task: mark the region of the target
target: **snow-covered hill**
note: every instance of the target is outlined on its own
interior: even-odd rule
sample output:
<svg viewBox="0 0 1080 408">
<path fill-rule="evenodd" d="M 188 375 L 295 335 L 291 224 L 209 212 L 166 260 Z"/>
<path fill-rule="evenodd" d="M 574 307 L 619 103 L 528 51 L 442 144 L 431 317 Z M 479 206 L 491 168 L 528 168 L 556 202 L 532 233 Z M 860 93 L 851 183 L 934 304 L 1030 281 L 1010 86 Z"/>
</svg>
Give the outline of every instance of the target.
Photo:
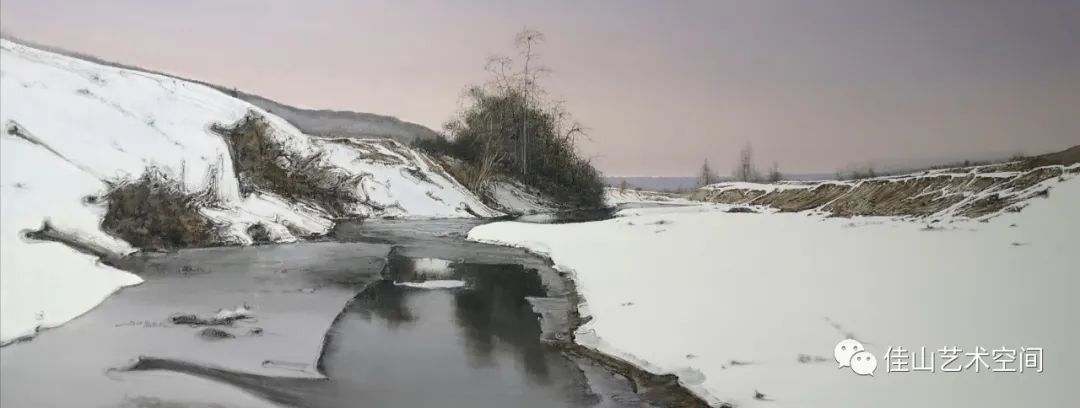
<svg viewBox="0 0 1080 408">
<path fill-rule="evenodd" d="M 385 138 L 408 144 L 414 141 L 439 137 L 438 133 L 428 127 L 389 116 L 363 112 L 320 109 L 307 109 L 290 105 L 264 97 L 229 87 L 191 79 L 163 72 L 146 69 L 100 58 L 96 56 L 11 36 L 9 33 L 0 33 L 6 39 L 18 44 L 107 66 L 161 75 L 187 82 L 205 85 L 255 105 L 284 119 L 308 135 L 324 137 L 339 137 L 360 139 Z"/>
<path fill-rule="evenodd" d="M 230 126 L 250 114 L 263 118 L 268 125 L 267 137 L 283 149 L 355 180 L 354 201 L 339 204 L 347 215 L 371 217 L 464 217 L 501 215 L 482 203 L 426 156 L 392 140 L 332 139 L 309 137 L 282 119 L 207 86 L 155 74 L 97 64 L 0 40 L 0 110 L 2 169 L 0 176 L 0 244 L 3 255 L 0 267 L 0 341 L 5 342 L 66 321 L 88 310 L 118 287 L 139 282 L 137 277 L 98 263 L 93 256 L 79 253 L 59 243 L 30 240 L 24 234 L 48 222 L 55 230 L 117 255 L 134 251 L 130 244 L 106 234 L 99 228 L 106 209 L 102 203 L 90 204 L 86 198 L 105 194 L 110 183 L 137 178 L 153 167 L 179 181 L 187 192 L 207 192 L 214 203 L 199 210 L 215 224 L 223 242 L 241 244 L 253 242 L 247 228 L 260 223 L 274 242 L 289 242 L 301 235 L 324 233 L 333 225 L 329 212 L 320 206 L 288 200 L 265 189 L 243 195 L 226 140 L 210 126 Z"/>
<path fill-rule="evenodd" d="M 404 121 L 394 117 L 359 112 L 305 109 L 291 106 L 260 96 L 243 92 L 236 92 L 237 97 L 273 113 L 287 120 L 306 133 L 314 136 L 360 138 L 386 138 L 409 144 L 414 141 L 439 137 L 438 133 L 422 125 Z"/>
</svg>

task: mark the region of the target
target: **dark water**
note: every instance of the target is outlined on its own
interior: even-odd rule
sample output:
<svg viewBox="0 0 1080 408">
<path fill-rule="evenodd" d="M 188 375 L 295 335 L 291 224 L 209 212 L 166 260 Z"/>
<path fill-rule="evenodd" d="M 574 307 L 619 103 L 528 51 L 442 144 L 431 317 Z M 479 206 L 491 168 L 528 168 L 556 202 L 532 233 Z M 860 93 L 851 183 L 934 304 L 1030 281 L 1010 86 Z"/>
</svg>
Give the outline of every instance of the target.
<svg viewBox="0 0 1080 408">
<path fill-rule="evenodd" d="M 357 402 L 358 406 L 447 407 L 520 407 L 593 406 L 601 399 L 591 391 L 581 370 L 556 350 L 539 342 L 542 330 L 527 300 L 526 296 L 544 296 L 545 291 L 536 272 L 527 272 L 519 265 L 460 264 L 452 267 L 452 274 L 440 278 L 465 280 L 467 287 L 455 289 L 419 289 L 397 285 L 389 280 L 378 283 L 356 298 L 334 325 L 324 357 L 325 372 L 331 379 L 327 392 L 336 396 L 335 400 Z M 395 281 L 417 280 L 416 272 L 408 258 L 391 259 L 390 278 Z"/>
<path fill-rule="evenodd" d="M 435 221 L 427 224 L 391 220 L 339 226 L 334 236 L 337 240 L 394 242 L 380 280 L 373 281 L 345 307 L 327 332 L 319 367 L 328 380 L 287 379 L 237 373 L 176 360 L 145 357 L 132 370 L 168 370 L 186 373 L 234 385 L 261 397 L 284 405 L 303 407 L 577 407 L 647 406 L 624 378 L 587 362 L 564 355 L 558 347 L 540 340 L 547 337 L 529 298 L 556 300 L 567 292 L 541 260 L 517 249 L 491 246 L 466 241 L 461 238 L 474 221 Z M 465 287 L 442 289 L 415 288 L 401 284 L 431 280 L 463 280 Z"/>
</svg>

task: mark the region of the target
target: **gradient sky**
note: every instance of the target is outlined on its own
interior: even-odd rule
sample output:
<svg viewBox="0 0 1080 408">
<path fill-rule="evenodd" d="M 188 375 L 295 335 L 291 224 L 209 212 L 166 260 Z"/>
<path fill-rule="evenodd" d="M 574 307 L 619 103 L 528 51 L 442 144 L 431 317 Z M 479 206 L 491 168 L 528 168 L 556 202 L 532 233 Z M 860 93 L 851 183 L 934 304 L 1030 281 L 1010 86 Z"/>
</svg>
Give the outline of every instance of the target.
<svg viewBox="0 0 1080 408">
<path fill-rule="evenodd" d="M 526 25 L 543 31 L 548 39 L 539 52 L 553 72 L 544 83 L 592 132 L 582 149 L 608 175 L 691 175 L 705 157 L 724 173 L 733 166 L 740 145 L 750 142 L 763 166 L 776 160 L 783 171 L 826 172 L 868 161 L 974 158 L 1056 150 L 1080 143 L 1080 0 L 643 1 L 366 1 L 220 0 L 151 1 L 143 0 L 0 0 L 0 26 L 4 31 L 29 40 L 98 55 L 104 58 L 230 86 L 302 107 L 344 109 L 392 115 L 438 129 L 460 106 L 463 87 L 485 79 L 484 64 L 490 54 L 512 52 L 512 35 Z"/>
</svg>

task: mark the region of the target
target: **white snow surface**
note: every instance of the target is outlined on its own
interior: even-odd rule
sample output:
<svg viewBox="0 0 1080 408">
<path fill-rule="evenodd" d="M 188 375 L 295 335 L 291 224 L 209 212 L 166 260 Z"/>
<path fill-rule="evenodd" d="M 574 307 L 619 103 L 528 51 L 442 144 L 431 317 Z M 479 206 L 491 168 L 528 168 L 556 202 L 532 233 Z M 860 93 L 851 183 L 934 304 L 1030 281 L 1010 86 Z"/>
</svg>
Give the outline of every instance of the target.
<svg viewBox="0 0 1080 408">
<path fill-rule="evenodd" d="M 308 137 L 283 120 L 252 105 L 205 86 L 150 73 L 105 66 L 0 40 L 0 119 L 2 147 L 0 253 L 0 342 L 6 342 L 67 321 L 93 307 L 118 287 L 140 283 L 139 277 L 100 264 L 93 258 L 56 243 L 31 241 L 23 238 L 23 230 L 40 228 L 46 219 L 60 232 L 80 237 L 121 255 L 135 250 L 129 244 L 103 233 L 99 227 L 105 208 L 84 203 L 84 197 L 105 193 L 106 181 L 139 177 L 152 165 L 177 178 L 192 192 L 212 188 L 221 205 L 201 211 L 224 228 L 226 241 L 237 244 L 252 243 L 246 228 L 258 222 L 267 227 L 274 242 L 295 242 L 294 231 L 310 234 L 326 232 L 334 223 L 324 211 L 265 192 L 242 196 L 224 138 L 209 130 L 212 124 L 231 125 L 250 111 L 263 115 L 270 124 L 271 134 L 288 149 L 310 156 L 321 152 L 323 164 L 362 178 L 357 188 L 366 201 L 352 203 L 350 211 L 358 216 L 433 217 L 498 216 L 425 156 L 397 142 L 385 140 L 333 140 Z M 22 136 L 12 134 L 15 127 Z"/>
<path fill-rule="evenodd" d="M 0 140 L 0 276 L 0 344 L 34 333 L 39 328 L 55 327 L 89 310 L 119 287 L 140 283 L 141 279 L 132 274 L 100 264 L 95 257 L 75 251 L 60 243 L 33 241 L 23 238 L 24 230 L 38 229 L 46 219 L 59 231 L 71 232 L 76 231 L 88 239 L 107 246 L 119 253 L 131 252 L 130 246 L 105 234 L 98 229 L 98 221 L 103 215 L 103 209 L 79 204 L 87 191 L 87 186 L 101 187 L 100 180 L 68 163 L 55 161 L 47 151 L 19 140 L 4 136 Z M 50 163 L 54 165 L 36 167 L 41 163 Z M 5 101 L 3 109 L 5 114 L 8 106 Z"/>
<path fill-rule="evenodd" d="M 815 213 L 726 213 L 727 204 L 624 210 L 613 220 L 576 224 L 531 224 L 508 222 L 481 225 L 468 233 L 471 240 L 519 246 L 550 256 L 557 268 L 571 273 L 584 300 L 580 312 L 593 318 L 578 330 L 576 342 L 636 363 L 653 372 L 678 374 L 682 383 L 714 405 L 729 403 L 739 407 L 954 407 L 1073 406 L 1080 397 L 1075 367 L 1080 367 L 1080 357 L 1073 348 L 1080 343 L 1080 328 L 1074 312 L 1080 308 L 1075 292 L 1079 285 L 1076 231 L 1080 231 L 1080 180 L 1073 175 L 1053 184 L 1048 198 L 1032 198 L 1020 213 L 1005 213 L 983 222 L 953 218 L 934 225 L 888 218 L 827 218 Z M 959 347 L 961 364 L 968 364 L 979 346 L 985 349 L 1043 347 L 1043 372 L 1006 373 L 969 369 L 958 373 L 942 372 L 940 354 L 935 372 L 886 372 L 885 351 L 896 346 L 933 353 L 944 347 Z M 838 369 L 832 353 L 836 343 L 851 336 L 861 341 L 880 364 L 873 377 L 856 375 L 849 369 Z M 767 400 L 754 399 L 755 392 L 764 393 Z M 999 366 L 989 357 L 984 357 L 991 367 Z"/>
</svg>

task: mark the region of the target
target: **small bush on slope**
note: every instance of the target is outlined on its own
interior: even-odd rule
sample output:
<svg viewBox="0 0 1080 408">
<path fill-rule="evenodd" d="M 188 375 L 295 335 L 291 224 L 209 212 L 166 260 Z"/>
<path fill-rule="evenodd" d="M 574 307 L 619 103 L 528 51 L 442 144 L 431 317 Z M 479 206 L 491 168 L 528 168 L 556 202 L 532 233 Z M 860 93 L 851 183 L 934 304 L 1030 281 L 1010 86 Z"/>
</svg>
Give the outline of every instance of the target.
<svg viewBox="0 0 1080 408">
<path fill-rule="evenodd" d="M 584 128 L 573 120 L 560 103 L 545 98 L 545 91 L 537 84 L 538 74 L 545 72 L 542 67 L 529 70 L 529 61 L 536 58 L 531 47 L 543 38 L 541 34 L 527 30 L 518 35 L 521 70 L 508 58 L 493 58 L 488 67 L 494 78 L 487 84 L 468 89 L 465 109 L 445 126 L 450 139 L 440 138 L 418 141 L 415 146 L 432 153 L 447 155 L 461 160 L 449 171 L 478 196 L 487 197 L 487 182 L 496 174 L 510 176 L 550 197 L 560 206 L 582 208 L 604 207 L 604 185 L 599 173 L 587 159 L 580 157 L 576 149 L 576 138 L 584 135 Z"/>
<path fill-rule="evenodd" d="M 173 179 L 159 169 L 151 166 L 139 179 L 111 182 L 110 191 L 103 196 L 107 202 L 107 211 L 101 225 L 104 231 L 127 241 L 134 246 L 146 249 L 167 249 L 209 245 L 217 241 L 214 223 L 199 212 L 199 207 L 212 204 L 214 200 L 209 192 L 194 194 L 186 192 L 181 182 Z"/>
<path fill-rule="evenodd" d="M 573 137 L 559 130 L 558 116 L 552 111 L 525 104 L 523 95 L 511 89 L 495 90 L 475 88 L 468 92 L 473 104 L 458 118 L 446 126 L 453 139 L 423 140 L 415 145 L 428 152 L 448 155 L 462 161 L 450 170 L 464 185 L 483 197 L 487 181 L 496 174 L 507 175 L 537 189 L 565 207 L 597 208 L 603 206 L 603 182 L 598 171 L 588 161 L 577 154 Z M 528 117 L 529 126 L 527 143 L 520 138 L 522 116 Z M 520 157 L 525 144 L 528 148 L 529 161 L 525 162 Z"/>
<path fill-rule="evenodd" d="M 215 125 L 212 129 L 224 137 L 229 148 L 242 193 L 246 195 L 258 190 L 269 191 L 290 200 L 309 202 L 339 216 L 348 214 L 350 205 L 358 201 L 357 192 L 358 177 L 344 173 L 324 164 L 321 153 L 307 156 L 288 150 L 270 134 L 270 126 L 262 116 L 250 111 L 245 117 L 230 127 Z"/>
</svg>

